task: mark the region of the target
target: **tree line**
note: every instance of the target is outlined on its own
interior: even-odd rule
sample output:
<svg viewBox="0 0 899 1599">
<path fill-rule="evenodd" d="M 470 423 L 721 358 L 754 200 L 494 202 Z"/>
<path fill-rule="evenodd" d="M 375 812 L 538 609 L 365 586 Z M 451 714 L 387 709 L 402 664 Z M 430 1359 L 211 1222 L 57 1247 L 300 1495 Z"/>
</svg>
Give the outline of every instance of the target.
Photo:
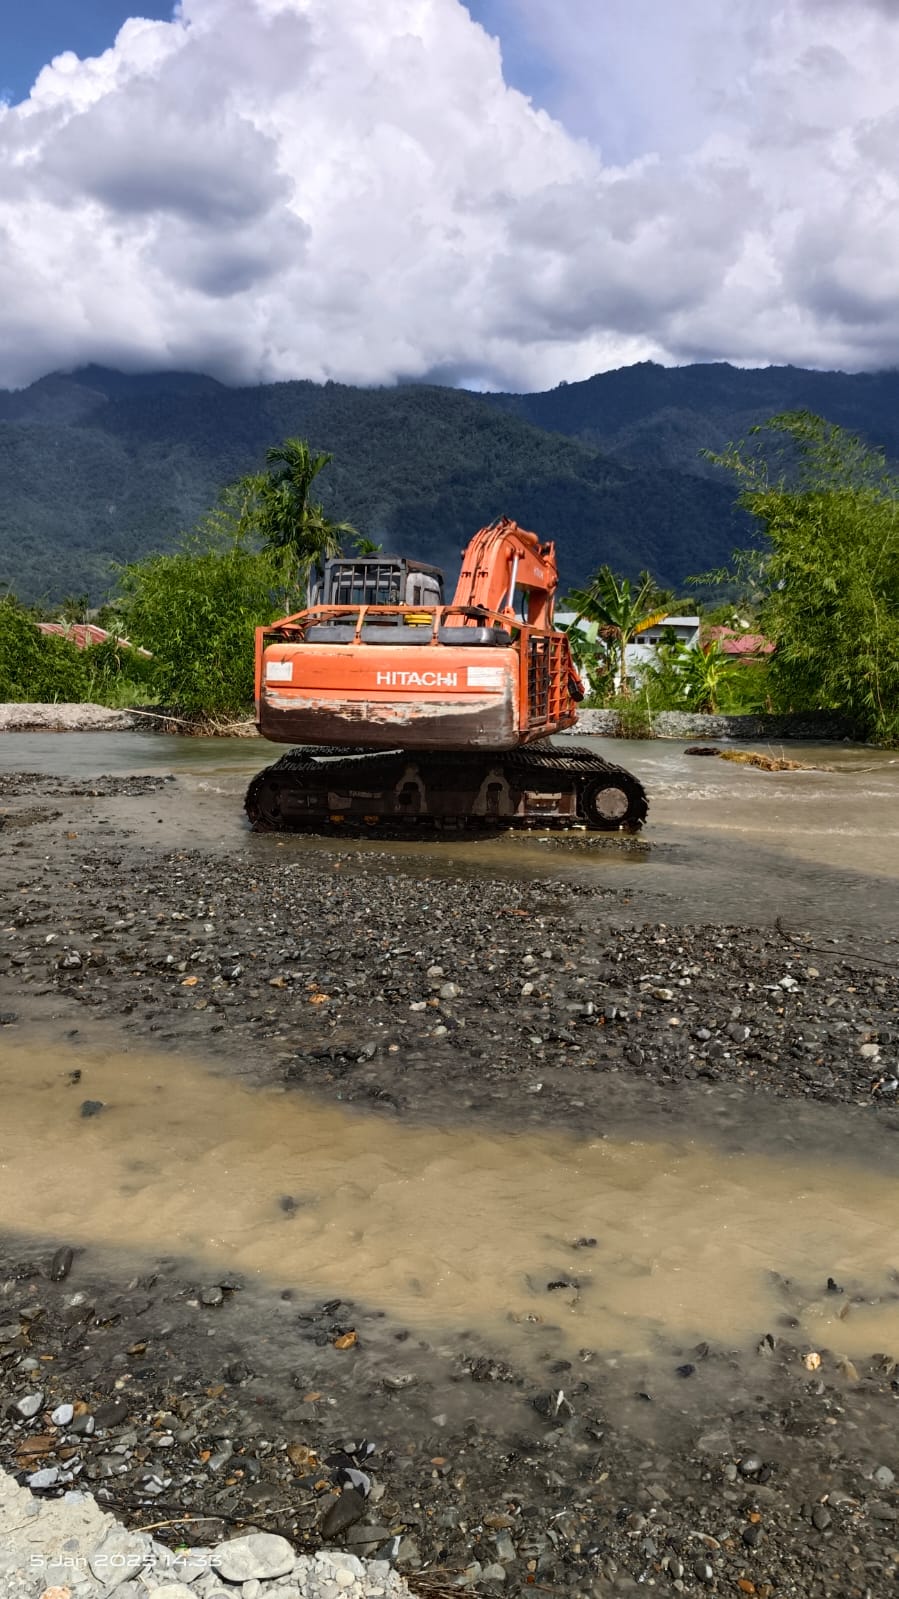
<svg viewBox="0 0 899 1599">
<path fill-rule="evenodd" d="M 741 625 L 764 634 L 774 647 L 769 662 L 735 665 L 707 635 L 694 650 L 663 637 L 654 663 L 632 682 L 627 669 L 627 645 L 672 612 L 673 596 L 644 571 L 635 584 L 604 566 L 565 602 L 577 614 L 568 636 L 594 702 L 662 708 L 830 710 L 854 721 L 861 735 L 885 743 L 899 743 L 899 480 L 880 453 L 854 435 L 806 411 L 779 415 L 709 460 L 733 473 L 740 502 L 764 535 L 757 549 L 738 551 L 729 567 L 700 575 L 706 620 L 739 616 Z M 297 438 L 268 449 L 264 470 L 233 482 L 178 550 L 120 568 L 118 598 L 103 616 L 114 632 L 151 651 L 151 662 L 113 641 L 78 653 L 67 640 L 37 634 L 32 615 L 9 595 L 0 602 L 0 699 L 94 699 L 113 703 L 158 703 L 189 718 L 225 719 L 246 714 L 252 700 L 253 628 L 302 606 L 307 575 L 318 563 L 348 546 L 358 551 L 375 548 L 351 524 L 329 520 L 316 496 L 317 479 L 332 459 Z"/>
</svg>

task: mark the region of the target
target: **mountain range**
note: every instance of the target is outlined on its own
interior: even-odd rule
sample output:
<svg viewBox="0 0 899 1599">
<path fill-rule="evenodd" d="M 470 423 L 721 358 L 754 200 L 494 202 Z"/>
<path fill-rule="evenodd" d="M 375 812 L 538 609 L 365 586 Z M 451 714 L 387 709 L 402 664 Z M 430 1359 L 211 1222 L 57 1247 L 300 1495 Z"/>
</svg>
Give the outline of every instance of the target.
<svg viewBox="0 0 899 1599">
<path fill-rule="evenodd" d="M 735 484 L 700 453 L 744 437 L 753 425 L 784 409 L 808 408 L 859 433 L 899 459 L 899 373 L 849 374 L 780 367 L 746 370 L 721 363 L 672 368 L 643 363 L 536 394 L 503 394 L 414 385 L 374 389 L 299 381 L 235 388 L 195 373 L 124 374 L 97 366 L 46 376 L 21 391 L 0 391 L 0 579 L 25 599 L 52 603 L 66 594 L 87 592 L 97 601 L 115 587 L 114 565 L 172 547 L 210 506 L 225 483 L 262 464 L 266 446 L 295 434 L 334 454 L 334 461 L 319 480 L 327 511 L 384 545 L 456 569 L 460 550 L 477 527 L 504 513 L 556 542 L 565 583 L 581 583 L 603 560 L 629 575 L 647 565 L 664 584 L 681 589 L 686 576 L 721 564 L 752 535 L 747 519 L 734 507 Z"/>
</svg>

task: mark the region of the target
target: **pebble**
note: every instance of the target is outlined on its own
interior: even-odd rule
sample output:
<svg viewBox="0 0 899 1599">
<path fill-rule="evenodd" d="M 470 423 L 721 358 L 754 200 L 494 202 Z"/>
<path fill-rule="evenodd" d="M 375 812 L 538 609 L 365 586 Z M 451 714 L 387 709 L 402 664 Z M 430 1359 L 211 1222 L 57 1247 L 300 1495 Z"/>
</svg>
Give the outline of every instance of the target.
<svg viewBox="0 0 899 1599">
<path fill-rule="evenodd" d="M 43 1391 L 36 1391 L 25 1395 L 16 1402 L 16 1408 L 21 1416 L 25 1419 L 33 1419 L 39 1412 L 43 1403 Z"/>
<path fill-rule="evenodd" d="M 293 1550 L 287 1540 L 279 1535 L 267 1533 L 253 1533 L 219 1544 L 212 1552 L 211 1563 L 214 1570 L 227 1581 L 244 1583 L 254 1578 L 271 1579 L 286 1575 L 292 1571 L 296 1563 Z"/>
<path fill-rule="evenodd" d="M 67 1427 L 74 1417 L 74 1406 L 70 1403 L 63 1403 L 55 1408 L 51 1414 L 51 1420 L 56 1427 Z"/>
<path fill-rule="evenodd" d="M 45 1489 L 56 1485 L 61 1474 L 58 1467 L 54 1466 L 40 1469 L 30 1474 L 27 1478 L 28 1486 L 34 1490 Z"/>
<path fill-rule="evenodd" d="M 874 1471 L 872 1481 L 882 1490 L 889 1488 L 893 1483 L 895 1479 L 894 1472 L 887 1466 L 881 1465 Z"/>
<path fill-rule="evenodd" d="M 201 1290 L 200 1296 L 200 1302 L 204 1307 L 211 1308 L 220 1306 L 224 1300 L 224 1293 L 221 1287 L 217 1285 L 212 1285 Z"/>
<path fill-rule="evenodd" d="M 51 1281 L 61 1281 L 68 1277 L 74 1258 L 74 1251 L 68 1247 L 62 1247 L 55 1252 L 50 1265 L 49 1276 Z"/>
<path fill-rule="evenodd" d="M 152 1551 L 151 1540 L 147 1535 L 129 1532 L 124 1528 L 114 1526 L 102 1541 L 88 1556 L 89 1567 L 95 1577 L 110 1588 L 136 1577 L 147 1563 Z"/>
<path fill-rule="evenodd" d="M 344 1490 L 328 1511 L 322 1524 L 322 1534 L 328 1538 L 338 1536 L 362 1517 L 366 1508 L 364 1496 L 351 1486 Z"/>
</svg>

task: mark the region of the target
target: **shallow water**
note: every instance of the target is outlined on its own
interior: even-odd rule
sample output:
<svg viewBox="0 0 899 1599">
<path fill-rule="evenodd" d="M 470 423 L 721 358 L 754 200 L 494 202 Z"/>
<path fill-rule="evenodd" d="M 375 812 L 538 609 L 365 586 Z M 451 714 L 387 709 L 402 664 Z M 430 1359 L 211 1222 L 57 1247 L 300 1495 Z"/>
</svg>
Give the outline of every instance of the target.
<svg viewBox="0 0 899 1599">
<path fill-rule="evenodd" d="M 33 1042 L 4 1047 L 0 1059 L 0 1213 L 5 1231 L 77 1245 L 189 1257 L 210 1271 L 244 1271 L 273 1286 L 352 1299 L 423 1330 L 476 1328 L 525 1360 L 552 1327 L 554 1346 L 634 1355 L 701 1337 L 744 1346 L 794 1314 L 801 1325 L 789 1335 L 805 1347 L 866 1356 L 876 1349 L 899 1355 L 899 1248 L 895 1228 L 895 1175 L 892 1170 L 815 1158 L 728 1154 L 690 1139 L 662 1142 L 527 1133 L 510 1135 L 404 1126 L 271 1089 L 249 1090 L 186 1059 Z M 79 1109 L 86 1099 L 105 1102 L 101 1113 L 85 1118 Z M 826 1293 L 828 1276 L 837 1279 L 845 1293 Z"/>
<path fill-rule="evenodd" d="M 0 740 L 0 770 L 35 771 L 82 777 L 107 772 L 175 772 L 182 793 L 148 797 L 143 807 L 145 823 L 128 818 L 140 838 L 162 845 L 297 852 L 339 848 L 345 855 L 388 856 L 392 866 L 419 873 L 499 871 L 573 876 L 626 892 L 630 914 L 649 920 L 711 920 L 761 925 L 776 918 L 828 933 L 892 934 L 896 931 L 895 887 L 899 874 L 899 755 L 862 746 L 789 744 L 788 756 L 830 770 L 766 773 L 716 759 L 687 756 L 681 742 L 584 740 L 607 758 L 631 768 L 647 786 L 652 805 L 643 837 L 650 850 L 644 855 L 592 835 L 510 834 L 413 842 L 254 836 L 248 833 L 241 807 L 246 780 L 282 750 L 261 740 L 198 740 L 123 734 L 11 734 Z"/>
</svg>

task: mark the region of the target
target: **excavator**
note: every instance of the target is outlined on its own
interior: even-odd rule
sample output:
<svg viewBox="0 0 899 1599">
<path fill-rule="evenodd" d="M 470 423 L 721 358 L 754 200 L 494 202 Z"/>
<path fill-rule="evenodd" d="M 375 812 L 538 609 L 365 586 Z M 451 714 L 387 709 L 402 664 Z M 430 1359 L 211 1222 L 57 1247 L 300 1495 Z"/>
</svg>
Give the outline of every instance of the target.
<svg viewBox="0 0 899 1599">
<path fill-rule="evenodd" d="M 386 828 L 551 827 L 634 833 L 643 825 L 649 807 L 644 789 L 635 777 L 583 745 L 548 743 L 552 735 L 572 726 L 584 691 L 565 632 L 553 627 L 553 606 L 559 580 L 554 547 L 506 517 L 479 530 L 466 548 L 454 597 L 445 604 L 443 572 L 431 565 L 380 553 L 328 560 L 309 591 L 305 609 L 256 630 L 256 724 L 263 738 L 295 747 L 252 779 L 244 805 L 253 828 L 259 831 Z"/>
</svg>

